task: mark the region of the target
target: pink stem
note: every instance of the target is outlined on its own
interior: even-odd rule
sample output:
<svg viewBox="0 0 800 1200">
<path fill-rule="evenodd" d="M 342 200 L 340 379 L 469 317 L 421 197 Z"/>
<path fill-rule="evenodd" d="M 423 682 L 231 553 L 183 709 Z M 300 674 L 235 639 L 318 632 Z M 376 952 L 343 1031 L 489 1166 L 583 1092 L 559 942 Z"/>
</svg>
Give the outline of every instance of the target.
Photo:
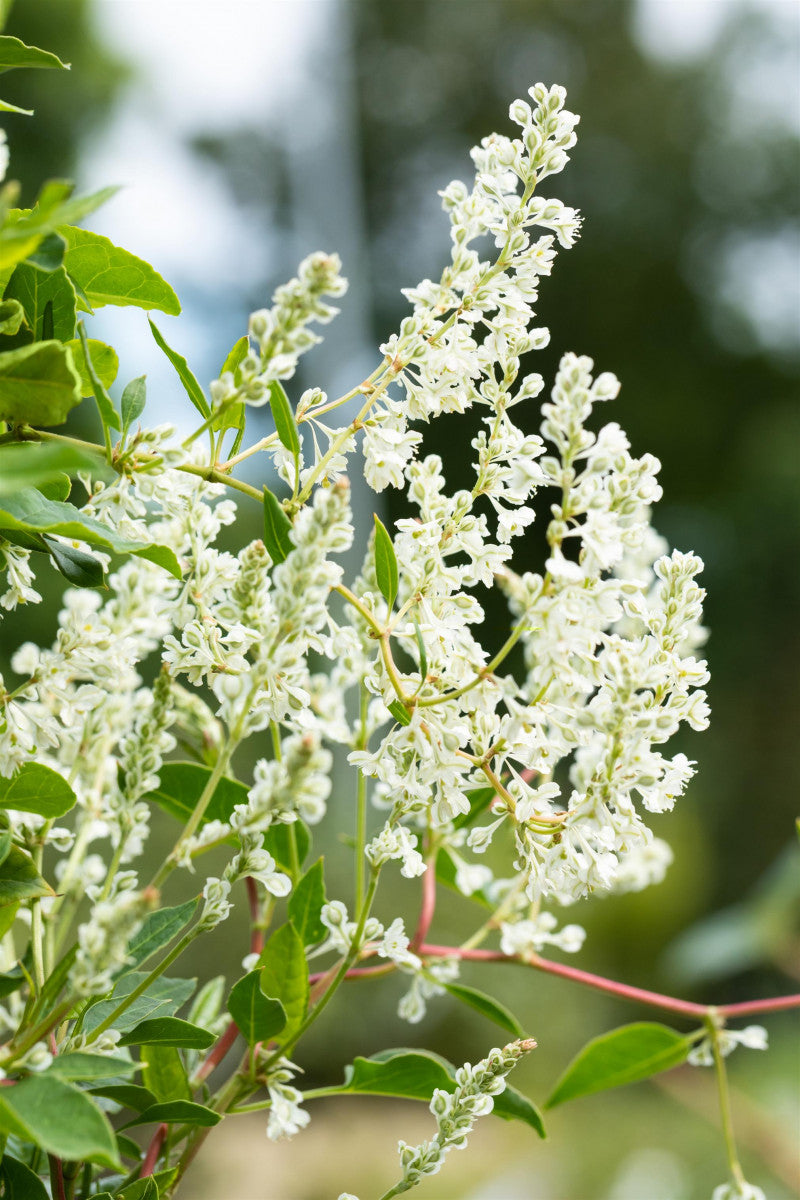
<svg viewBox="0 0 800 1200">
<path fill-rule="evenodd" d="M 419 947 L 419 953 L 424 956 L 451 957 L 480 961 L 492 961 L 514 963 L 530 966 L 541 971 L 566 978 L 625 999 L 657 1007 L 686 1016 L 705 1018 L 711 1006 L 683 1000 L 607 979 L 571 966 L 537 957 L 527 960 L 495 951 L 475 949 L 465 950 L 455 947 L 425 944 Z M 751 1001 L 729 1005 L 716 1006 L 716 1010 L 722 1017 L 736 1017 L 758 1012 L 765 1012 L 800 1007 L 800 995 L 790 995 L 771 999 Z"/>
<path fill-rule="evenodd" d="M 194 1077 L 197 1083 L 202 1082 L 223 1060 L 233 1045 L 239 1032 L 236 1022 L 231 1021 L 209 1053 L 206 1059 L 199 1068 Z"/>
<path fill-rule="evenodd" d="M 378 976 L 392 972 L 395 968 L 393 962 L 378 966 L 359 968 L 352 968 L 346 972 L 345 978 L 360 978 L 372 976 Z M 330 974 L 330 970 L 310 975 L 309 980 L 309 984 L 313 986 L 321 980 L 326 978 Z"/>
<path fill-rule="evenodd" d="M 157 1127 L 151 1139 L 145 1156 L 140 1174 L 140 1178 L 151 1176 L 154 1172 L 157 1163 L 168 1132 L 168 1125 L 165 1123 L 160 1123 Z"/>
<path fill-rule="evenodd" d="M 248 876 L 245 880 L 250 911 L 251 924 L 250 953 L 259 954 L 263 951 L 265 939 L 263 929 L 259 927 L 258 923 L 261 917 L 259 900 L 256 882 L 252 877 Z"/>
<path fill-rule="evenodd" d="M 410 944 L 411 948 L 415 950 L 421 946 L 429 930 L 434 916 L 436 901 L 436 878 L 434 864 L 434 860 L 428 858 L 427 867 L 422 877 L 422 902 L 417 927 Z"/>
<path fill-rule="evenodd" d="M 55 1195 L 54 1200 L 67 1200 L 66 1194 L 62 1160 L 52 1155 L 48 1155 L 51 1169 L 51 1176 L 55 1191 Z"/>
</svg>

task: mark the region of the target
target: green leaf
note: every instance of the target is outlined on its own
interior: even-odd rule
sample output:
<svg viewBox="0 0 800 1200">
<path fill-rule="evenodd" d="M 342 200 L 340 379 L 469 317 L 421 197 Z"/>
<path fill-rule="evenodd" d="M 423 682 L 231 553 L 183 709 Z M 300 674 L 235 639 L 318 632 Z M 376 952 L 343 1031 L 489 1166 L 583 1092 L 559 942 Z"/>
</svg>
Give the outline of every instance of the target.
<svg viewBox="0 0 800 1200">
<path fill-rule="evenodd" d="M 0 334 L 10 336 L 17 333 L 25 318 L 25 310 L 19 301 L 15 299 L 4 299 L 0 305 Z"/>
<path fill-rule="evenodd" d="M 189 1011 L 188 1018 L 193 1023 L 206 1026 L 214 1022 L 222 1009 L 226 988 L 226 981 L 225 976 L 219 975 L 207 981 L 201 988 L 193 1001 Z"/>
<path fill-rule="evenodd" d="M 38 897 L 55 895 L 53 890 L 40 875 L 31 857 L 16 846 L 11 846 L 7 856 L 0 866 L 0 907 L 19 901 Z"/>
<path fill-rule="evenodd" d="M 137 1084 L 126 1083 L 124 1084 L 109 1084 L 89 1089 L 91 1094 L 111 1100 L 115 1103 L 137 1112 L 143 1111 L 156 1102 L 156 1096 L 147 1088 Z"/>
<path fill-rule="evenodd" d="M 39 490 L 46 499 L 60 501 L 64 501 L 69 498 L 71 491 L 71 481 L 68 475 L 60 473 L 50 481 L 40 486 Z"/>
<path fill-rule="evenodd" d="M 137 1164 L 137 1168 L 141 1158 L 141 1149 L 135 1141 L 119 1131 L 115 1131 L 115 1138 L 119 1152 L 122 1158 L 132 1159 Z M 119 1200 L 118 1194 L 116 1200 Z"/>
<path fill-rule="evenodd" d="M 220 1114 L 203 1105 L 190 1101 L 178 1099 L 173 1101 L 156 1103 L 144 1111 L 137 1117 L 127 1122 L 123 1129 L 149 1123 L 186 1124 L 203 1127 L 214 1127 L 222 1118 Z"/>
<path fill-rule="evenodd" d="M 86 335 L 84 323 L 80 322 L 78 328 L 81 347 L 83 354 L 83 367 L 88 378 L 90 394 L 94 394 L 104 431 L 120 430 L 120 420 L 113 403 L 106 389 L 94 364 L 92 350 Z"/>
<path fill-rule="evenodd" d="M 149 1176 L 142 1179 L 137 1180 L 117 1194 L 117 1200 L 159 1200 L 160 1192 L 154 1176 Z"/>
<path fill-rule="evenodd" d="M 308 977 L 308 965 L 302 940 L 290 922 L 280 927 L 269 939 L 259 959 L 261 970 L 260 987 L 266 997 L 280 1001 L 286 1014 L 286 1025 L 281 1036 L 282 1041 L 290 1039 L 304 1019 L 307 1011 L 309 990 Z"/>
<path fill-rule="evenodd" d="M 48 1200 L 48 1193 L 40 1179 L 29 1167 L 5 1154 L 0 1165 L 0 1194 L 4 1200 Z"/>
<path fill-rule="evenodd" d="M 480 991 L 461 984 L 445 984 L 446 990 L 454 997 L 474 1009 L 517 1038 L 523 1038 L 527 1035 L 515 1017 L 504 1005 Z"/>
<path fill-rule="evenodd" d="M 466 793 L 470 806 L 469 811 L 458 815 L 453 823 L 457 829 L 472 824 L 489 806 L 496 795 L 494 788 L 490 787 L 474 789 Z"/>
<path fill-rule="evenodd" d="M 19 902 L 13 902 L 0 908 L 0 938 L 4 937 L 6 933 L 10 930 L 16 918 L 18 910 L 20 906 Z M 8 994 L 16 988 L 11 988 L 8 992 L 3 992 L 2 988 L 2 984 L 4 977 L 0 976 L 0 995 Z M 4 853 L 2 857 L 3 862 L 8 853 Z"/>
<path fill-rule="evenodd" d="M 272 856 L 282 871 L 291 875 L 293 868 L 293 855 L 292 844 L 293 838 L 296 843 L 298 861 L 301 866 L 307 856 L 310 845 L 310 835 L 308 829 L 302 821 L 298 820 L 290 824 L 280 823 L 273 824 L 266 832 L 264 840 L 264 847 Z"/>
<path fill-rule="evenodd" d="M 304 946 L 313 945 L 323 940 L 327 934 L 327 930 L 321 919 L 321 910 L 326 901 L 324 881 L 324 861 L 321 857 L 308 870 L 298 882 L 288 901 L 288 915 Z"/>
<path fill-rule="evenodd" d="M 67 243 L 61 236 L 54 232 L 44 237 L 35 250 L 26 261 L 41 271 L 52 272 L 62 266 Z"/>
<path fill-rule="evenodd" d="M 460 895 L 464 895 L 456 885 L 457 872 L 456 865 L 449 851 L 445 848 L 441 848 L 437 856 L 435 869 L 437 880 Z M 477 889 L 471 893 L 468 899 L 488 909 L 494 910 L 496 905 L 482 889 Z"/>
<path fill-rule="evenodd" d="M 546 1132 L 542 1115 L 537 1106 L 516 1089 L 507 1085 L 504 1092 L 494 1098 L 493 1114 L 505 1120 L 520 1120 L 526 1123 L 537 1132 L 541 1139 L 546 1139 Z"/>
<path fill-rule="evenodd" d="M 113 530 L 68 503 L 48 500 L 34 488 L 19 490 L 14 496 L 5 498 L 0 509 L 0 531 L 9 530 L 32 534 L 55 534 L 71 539 L 78 539 L 118 554 L 134 554 L 165 568 L 176 578 L 181 579 L 180 565 L 173 552 L 167 547 L 135 541 L 122 537 Z"/>
<path fill-rule="evenodd" d="M 46 273 L 24 262 L 16 267 L 4 294 L 4 300 L 16 299 L 22 306 L 28 326 L 33 333 L 34 341 L 56 340 L 64 344 L 74 337 L 76 317 L 76 296 L 75 291 L 63 266 Z M 45 312 L 49 304 L 52 315 L 52 329 L 46 329 L 44 325 Z"/>
<path fill-rule="evenodd" d="M 68 444 L 24 442 L 0 446 L 0 497 L 28 487 L 36 487 L 60 479 L 64 474 L 73 475 L 82 470 L 96 468 L 98 459 Z"/>
<path fill-rule="evenodd" d="M 374 548 L 376 575 L 378 586 L 391 611 L 394 604 L 398 589 L 398 564 L 390 535 L 378 517 L 374 514 L 375 531 Z"/>
<path fill-rule="evenodd" d="M 72 585 L 78 587 L 97 588 L 105 586 L 105 572 L 101 563 L 90 554 L 67 543 L 57 541 L 46 535 L 45 539 L 53 565 Z"/>
<path fill-rule="evenodd" d="M 11 779 L 0 778 L 0 807 L 37 814 L 49 820 L 63 816 L 75 805 L 77 799 L 71 787 L 57 771 L 38 763 L 24 763 Z"/>
<path fill-rule="evenodd" d="M 293 547 L 291 536 L 292 525 L 277 497 L 265 486 L 264 491 L 264 543 L 273 563 L 278 564 L 284 561 Z"/>
<path fill-rule="evenodd" d="M 138 933 L 130 940 L 127 951 L 128 963 L 124 969 L 126 973 L 138 967 L 159 950 L 166 946 L 176 935 L 188 925 L 197 909 L 199 901 L 194 898 L 181 905 L 160 909 L 148 914 Z"/>
<path fill-rule="evenodd" d="M 160 1045 L 143 1046 L 141 1052 L 141 1060 L 143 1064 L 143 1083 L 156 1097 L 159 1102 L 178 1100 L 191 1100 L 191 1095 L 184 1067 L 178 1051 L 175 1047 Z"/>
<path fill-rule="evenodd" d="M 278 380 L 270 382 L 269 389 L 269 402 L 278 437 L 282 445 L 289 450 L 297 462 L 300 452 L 300 439 L 295 417 L 284 388 Z"/>
<path fill-rule="evenodd" d="M 26 44 L 16 37 L 5 35 L 0 37 L 0 74 L 15 68 L 46 68 L 68 70 L 70 65 L 63 62 L 53 53 Z"/>
<path fill-rule="evenodd" d="M 77 281 L 93 307 L 113 306 L 134 306 L 148 310 L 157 309 L 169 315 L 178 315 L 181 311 L 180 303 L 173 289 L 148 262 L 113 244 L 106 236 L 69 225 L 61 225 L 57 231 L 68 241 L 64 264 L 69 275 Z"/>
<path fill-rule="evenodd" d="M 172 1016 L 189 998 L 196 988 L 196 980 L 161 977 L 153 982 L 115 1021 L 113 1027 L 123 1033 L 127 1032 L 143 1020 L 156 1014 L 160 1016 Z M 96 1002 L 87 1010 L 83 1024 L 83 1032 L 90 1033 L 110 1015 L 123 999 L 131 994 L 148 975 L 144 972 L 133 971 L 118 980 L 109 998 Z"/>
<path fill-rule="evenodd" d="M 237 453 L 244 432 L 246 419 L 246 407 L 244 402 L 240 401 L 225 406 L 212 423 L 212 428 L 221 431 L 235 428 L 238 432 L 231 451 L 231 457 Z M 232 375 L 236 386 L 241 382 L 241 376 L 240 365 L 250 348 L 248 336 L 242 336 L 236 342 L 227 356 L 220 371 L 220 378 L 227 372 Z"/>
<path fill-rule="evenodd" d="M 71 352 L 58 341 L 50 340 L 0 353 L 0 419 L 15 424 L 28 424 L 39 426 L 51 426 L 61 424 L 65 421 L 69 412 L 81 400 L 80 378 L 74 367 Z"/>
<path fill-rule="evenodd" d="M 138 420 L 144 410 L 146 402 L 146 376 L 142 375 L 129 382 L 124 388 L 121 399 L 121 409 L 123 430 L 126 434 L 132 424 Z"/>
<path fill-rule="evenodd" d="M 287 1019 L 283 1006 L 278 999 L 268 999 L 260 989 L 260 971 L 254 970 L 234 984 L 228 999 L 227 1007 L 240 1032 L 250 1046 L 271 1040 L 285 1028 Z"/>
<path fill-rule="evenodd" d="M 152 320 L 148 318 L 150 329 L 157 344 L 172 364 L 175 369 L 188 396 L 196 408 L 204 418 L 208 418 L 211 412 L 210 406 L 196 378 L 190 369 L 185 358 L 170 348 L 157 327 Z"/>
<path fill-rule="evenodd" d="M 388 710 L 398 723 L 403 726 L 409 726 L 411 719 L 411 715 L 406 707 L 399 699 L 392 702 L 387 706 Z"/>
<path fill-rule="evenodd" d="M 145 797 L 183 823 L 192 814 L 211 774 L 211 769 L 196 763 L 184 762 L 171 762 L 163 765 L 160 774 L 158 788 Z M 228 825 L 236 804 L 247 804 L 247 786 L 223 776 L 215 789 L 204 815 L 201 826 L 210 820 L 218 820 Z"/>
<path fill-rule="evenodd" d="M 119 1056 L 94 1054 L 80 1051 L 57 1056 L 43 1074 L 49 1076 L 54 1075 L 69 1081 L 89 1081 L 99 1079 L 106 1079 L 135 1073 L 138 1069 L 138 1064 Z"/>
<path fill-rule="evenodd" d="M 413 621 L 415 632 L 415 637 L 418 650 L 420 675 L 423 682 L 426 678 L 428 673 L 428 664 L 427 653 L 421 628 L 418 620 L 415 617 Z"/>
<path fill-rule="evenodd" d="M 123 1036 L 118 1043 L 120 1047 L 142 1045 L 164 1045 L 195 1049 L 205 1049 L 211 1046 L 216 1039 L 213 1034 L 187 1021 L 171 1016 L 160 1016 L 144 1020 Z"/>
<path fill-rule="evenodd" d="M 119 368 L 119 361 L 115 349 L 104 342 L 91 338 L 87 339 L 92 366 L 103 389 L 108 389 L 116 379 Z M 93 396 L 94 391 L 81 340 L 73 338 L 66 343 L 72 352 L 74 364 L 81 380 L 81 391 L 83 397 Z"/>
<path fill-rule="evenodd" d="M 87 1160 L 116 1168 L 120 1165 L 113 1133 L 106 1118 L 87 1094 L 71 1084 L 51 1075 L 32 1075 L 9 1088 L 4 1088 L 0 1097 L 0 1128 L 34 1143 L 47 1153 L 70 1161 Z"/>
<path fill-rule="evenodd" d="M 584 1095 L 638 1081 L 678 1065 L 685 1061 L 692 1044 L 692 1040 L 661 1024 L 641 1022 L 625 1026 L 590 1041 L 569 1064 L 545 1105 L 549 1108 Z"/>
<path fill-rule="evenodd" d="M 6 112 L 15 113 L 21 115 L 33 115 L 34 110 L 28 110 L 5 101 L 0 100 L 0 112 Z"/>
</svg>

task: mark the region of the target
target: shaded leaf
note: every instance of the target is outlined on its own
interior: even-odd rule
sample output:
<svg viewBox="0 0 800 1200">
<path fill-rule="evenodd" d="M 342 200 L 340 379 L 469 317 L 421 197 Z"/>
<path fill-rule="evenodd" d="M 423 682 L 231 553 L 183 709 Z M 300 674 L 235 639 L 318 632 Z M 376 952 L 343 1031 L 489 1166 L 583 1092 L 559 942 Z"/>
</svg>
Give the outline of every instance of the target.
<svg viewBox="0 0 800 1200">
<path fill-rule="evenodd" d="M 250 1046 L 271 1040 L 286 1027 L 287 1018 L 280 1000 L 267 998 L 262 991 L 260 985 L 260 971 L 256 970 L 246 975 L 234 985 L 228 998 L 227 1007 L 240 1032 Z"/>
<path fill-rule="evenodd" d="M 119 368 L 119 360 L 114 348 L 100 340 L 88 338 L 89 353 L 94 370 L 103 388 L 108 389 L 116 379 Z M 88 369 L 81 339 L 73 339 L 66 343 L 72 352 L 74 364 L 81 380 L 81 392 L 83 397 L 88 397 L 94 394 L 92 381 Z"/>
<path fill-rule="evenodd" d="M 63 816 L 75 805 L 77 799 L 71 787 L 58 772 L 42 764 L 29 762 L 22 765 L 14 776 L 9 779 L 0 777 L 0 807 L 37 814 L 49 820 Z"/>
<path fill-rule="evenodd" d="M 478 990 L 461 984 L 445 984 L 447 992 L 455 998 L 474 1009 L 517 1038 L 524 1038 L 526 1034 L 518 1021 L 510 1011 L 498 1001 Z"/>
<path fill-rule="evenodd" d="M 132 1074 L 138 1070 L 138 1064 L 119 1056 L 94 1054 L 82 1051 L 76 1051 L 55 1057 L 43 1075 L 55 1075 L 62 1079 L 77 1081 L 88 1081 Z"/>
<path fill-rule="evenodd" d="M 49 426 L 63 424 L 69 412 L 81 399 L 80 378 L 73 364 L 71 352 L 58 341 L 45 341 L 0 353 L 0 419 L 14 424 L 29 424 L 37 426 Z"/>
<path fill-rule="evenodd" d="M 92 348 L 86 335 L 84 323 L 80 322 L 78 328 L 80 343 L 83 355 L 83 365 L 85 374 L 88 379 L 89 393 L 94 395 L 103 427 L 106 432 L 120 429 L 120 421 L 119 416 L 94 364 Z"/>
<path fill-rule="evenodd" d="M 5 1200 L 49 1200 L 48 1193 L 39 1177 L 24 1164 L 5 1154 L 0 1165 L 0 1195 Z"/>
<path fill-rule="evenodd" d="M 267 831 L 264 840 L 264 847 L 272 856 L 283 872 L 291 876 L 293 867 L 292 839 L 296 841 L 297 856 L 298 862 L 302 865 L 307 856 L 310 845 L 310 835 L 308 829 L 302 821 L 298 820 L 290 824 L 280 823 L 273 824 Z"/>
<path fill-rule="evenodd" d="M 264 543 L 273 563 L 278 564 L 284 561 L 293 547 L 291 536 L 292 524 L 276 496 L 265 486 L 264 491 Z"/>
<path fill-rule="evenodd" d="M 123 1033 L 127 1032 L 141 1021 L 154 1015 L 171 1016 L 189 999 L 196 987 L 196 980 L 162 977 L 153 982 L 116 1020 L 113 1027 Z M 86 1012 L 83 1023 L 83 1032 L 91 1032 L 109 1016 L 124 998 L 130 995 L 148 976 L 145 972 L 132 971 L 118 980 L 109 998 L 95 1002 Z"/>
<path fill-rule="evenodd" d="M 661 1024 L 643 1022 L 624 1026 L 592 1040 L 579 1053 L 568 1066 L 545 1105 L 549 1108 L 584 1095 L 638 1081 L 676 1066 L 685 1061 L 692 1043 L 690 1039 Z"/>
<path fill-rule="evenodd" d="M 193 812 L 211 774 L 211 768 L 188 762 L 171 762 L 163 765 L 159 777 L 159 787 L 144 798 L 156 804 L 183 823 Z M 247 804 L 248 787 L 224 776 L 218 784 L 204 813 L 201 826 L 213 819 L 228 824 L 236 804 Z"/>
<path fill-rule="evenodd" d="M 142 1046 L 141 1057 L 143 1068 L 143 1083 L 156 1097 L 159 1102 L 178 1100 L 191 1100 L 191 1095 L 185 1070 L 178 1051 L 175 1047 L 160 1045 Z"/>
<path fill-rule="evenodd" d="M 222 1119 L 220 1114 L 203 1105 L 190 1101 L 178 1099 L 173 1101 L 157 1103 L 145 1110 L 137 1117 L 127 1122 L 124 1129 L 148 1123 L 187 1124 L 204 1127 L 213 1127 Z"/>
<path fill-rule="evenodd" d="M 91 554 L 68 543 L 58 541 L 46 535 L 44 539 L 47 545 L 51 560 L 58 571 L 75 587 L 99 588 L 105 586 L 105 572 L 102 564 Z"/>
<path fill-rule="evenodd" d="M 18 332 L 25 318 L 25 310 L 19 301 L 15 299 L 4 299 L 0 304 L 0 334 L 10 336 Z"/>
<path fill-rule="evenodd" d="M 36 897 L 51 896 L 55 893 L 40 875 L 31 857 L 16 846 L 12 845 L 7 856 L 0 866 L 0 906 Z"/>
<path fill-rule="evenodd" d="M 187 1021 L 171 1016 L 160 1016 L 142 1021 L 122 1037 L 118 1043 L 120 1047 L 140 1045 L 163 1045 L 205 1050 L 215 1042 L 215 1035 Z"/>
<path fill-rule="evenodd" d="M 149 1107 L 156 1102 L 156 1096 L 147 1088 L 137 1084 L 109 1084 L 90 1089 L 91 1094 L 109 1099 L 123 1107 L 139 1112 Z"/>
<path fill-rule="evenodd" d="M 76 294 L 63 266 L 51 272 L 42 271 L 24 261 L 17 266 L 4 293 L 4 300 L 16 300 L 21 304 L 25 314 L 26 322 L 36 341 L 54 339 L 60 342 L 67 342 L 74 337 L 76 317 Z M 51 328 L 46 328 L 44 324 L 46 310 L 49 304 L 52 322 Z"/>
<path fill-rule="evenodd" d="M 41 271 L 54 271 L 61 267 L 66 249 L 66 240 L 54 232 L 45 236 L 32 254 L 25 260 Z"/>
<path fill-rule="evenodd" d="M 145 309 L 158 309 L 170 315 L 178 315 L 182 308 L 173 289 L 149 263 L 113 243 L 103 235 L 69 225 L 60 225 L 57 232 L 68 242 L 63 264 L 69 274 L 77 281 L 93 307 L 113 306 L 134 306 Z"/>
<path fill-rule="evenodd" d="M 116 1168 L 120 1166 L 114 1135 L 106 1118 L 87 1094 L 71 1084 L 51 1075 L 31 1075 L 12 1087 L 4 1088 L 0 1097 L 0 1128 L 34 1143 L 47 1153 L 72 1161 L 87 1160 Z"/>
<path fill-rule="evenodd" d="M 24 488 L 39 487 L 60 477 L 64 474 L 73 475 L 81 470 L 96 469 L 98 459 L 74 447 L 62 444 L 22 442 L 0 446 L 0 496 L 13 493 Z"/>
</svg>

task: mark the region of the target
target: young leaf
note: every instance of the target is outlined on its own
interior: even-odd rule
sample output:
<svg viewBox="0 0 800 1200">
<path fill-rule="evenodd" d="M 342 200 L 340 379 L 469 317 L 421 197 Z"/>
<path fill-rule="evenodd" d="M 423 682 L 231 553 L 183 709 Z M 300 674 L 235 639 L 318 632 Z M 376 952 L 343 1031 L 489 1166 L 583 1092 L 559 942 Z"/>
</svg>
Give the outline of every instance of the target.
<svg viewBox="0 0 800 1200">
<path fill-rule="evenodd" d="M 90 386 L 90 391 L 94 394 L 103 427 L 105 431 L 120 429 L 120 420 L 112 401 L 95 368 L 92 356 L 92 350 L 85 332 L 84 323 L 80 322 L 78 328 L 79 336 L 83 354 L 83 363 Z"/>
<path fill-rule="evenodd" d="M 5 1200 L 49 1200 L 48 1193 L 40 1179 L 29 1167 L 5 1154 L 0 1165 L 0 1195 Z"/>
<path fill-rule="evenodd" d="M 455 998 L 476 1010 L 508 1032 L 515 1038 L 524 1038 L 526 1034 L 515 1017 L 504 1005 L 480 991 L 461 984 L 445 984 L 446 990 Z"/>
<path fill-rule="evenodd" d="M 390 535 L 378 517 L 374 513 L 375 532 L 374 547 L 376 575 L 379 588 L 390 609 L 392 609 L 398 590 L 398 565 Z"/>
<path fill-rule="evenodd" d="M 397 722 L 403 726 L 408 726 L 411 721 L 411 716 L 407 707 L 398 699 L 393 701 L 387 706 L 388 710 Z"/>
<path fill-rule="evenodd" d="M 47 1153 L 70 1161 L 87 1160 L 118 1169 L 120 1164 L 112 1130 L 106 1118 L 87 1094 L 71 1084 L 51 1075 L 31 1075 L 12 1087 L 4 1088 L 0 1101 L 0 1128 L 34 1143 Z"/>
<path fill-rule="evenodd" d="M 316 944 L 325 938 L 327 930 L 320 918 L 321 910 L 326 901 L 324 881 L 324 861 L 321 857 L 308 870 L 298 882 L 288 901 L 288 915 L 304 946 Z"/>
<path fill-rule="evenodd" d="M 690 1039 L 661 1024 L 641 1022 L 625 1026 L 590 1041 L 569 1064 L 545 1105 L 549 1108 L 584 1095 L 638 1081 L 678 1065 L 685 1061 L 692 1044 Z"/>
<path fill-rule="evenodd" d="M 148 914 L 138 933 L 129 942 L 127 950 L 128 962 L 123 969 L 125 973 L 138 967 L 159 950 L 166 946 L 176 935 L 188 925 L 197 909 L 199 901 L 192 899 L 181 905 L 160 909 Z"/>
<path fill-rule="evenodd" d="M 212 1033 L 188 1022 L 172 1016 L 159 1016 L 144 1020 L 123 1036 L 118 1043 L 120 1047 L 142 1045 L 164 1045 L 195 1049 L 206 1049 L 212 1045 L 216 1039 Z"/>
<path fill-rule="evenodd" d="M 76 1051 L 57 1056 L 43 1074 L 49 1076 L 53 1075 L 69 1081 L 89 1081 L 133 1074 L 139 1069 L 137 1064 L 128 1059 L 117 1056 L 96 1054 L 80 1051 Z"/>
<path fill-rule="evenodd" d="M 233 986 L 228 1000 L 227 1007 L 240 1032 L 250 1046 L 270 1040 L 282 1031 L 286 1025 L 286 1014 L 280 1001 L 266 998 L 260 987 L 260 972 L 256 970 L 243 977 Z"/>
<path fill-rule="evenodd" d="M 15 299 L 22 305 L 28 327 L 33 333 L 35 342 L 54 339 L 65 343 L 74 337 L 76 317 L 76 293 L 63 266 L 51 272 L 44 272 L 24 261 L 17 266 L 4 293 L 4 300 Z M 43 324 L 46 307 L 51 305 L 52 327 L 46 330 Z"/>
<path fill-rule="evenodd" d="M 146 402 L 146 376 L 142 375 L 129 382 L 124 388 L 121 399 L 121 411 L 123 432 L 127 433 L 132 424 L 138 420 L 144 410 Z"/>
<path fill-rule="evenodd" d="M 134 306 L 148 310 L 157 309 L 169 315 L 178 315 L 181 311 L 180 303 L 173 289 L 146 261 L 115 245 L 103 235 L 69 225 L 60 225 L 57 232 L 68 242 L 63 264 L 67 272 L 80 286 L 93 307 L 113 306 Z"/>
<path fill-rule="evenodd" d="M 269 384 L 269 401 L 277 434 L 282 445 L 291 452 L 297 462 L 300 452 L 300 439 L 295 416 L 285 391 L 280 382 L 276 380 Z"/>
<path fill-rule="evenodd" d="M 280 1001 L 286 1014 L 286 1025 L 281 1035 L 281 1040 L 288 1040 L 295 1032 L 305 1017 L 308 1004 L 308 965 L 302 940 L 290 922 L 282 926 L 271 936 L 262 953 L 258 963 L 263 967 L 260 973 L 260 987 L 266 997 Z"/>
<path fill-rule="evenodd" d="M 31 344 L 0 354 L 0 420 L 9 421 L 12 425 L 25 424 L 47 427 L 64 423 L 69 412 L 81 399 L 80 377 L 75 369 L 70 351 L 59 342 L 54 340 Z"/>
<path fill-rule="evenodd" d="M 138 1125 L 154 1123 L 164 1123 L 171 1124 L 178 1123 L 204 1127 L 214 1127 L 222 1118 L 220 1114 L 205 1106 L 191 1101 L 179 1099 L 167 1102 L 158 1102 L 142 1112 L 139 1116 L 127 1122 L 123 1127 L 127 1129 Z"/>
<path fill-rule="evenodd" d="M 58 772 L 42 764 L 29 762 L 22 765 L 14 776 L 9 779 L 0 777 L 0 807 L 34 813 L 49 820 L 63 816 L 75 805 L 77 799 L 71 787 Z"/>
<path fill-rule="evenodd" d="M 160 774 L 158 788 L 144 798 L 155 803 L 178 820 L 184 823 L 193 812 L 211 774 L 211 769 L 202 765 L 188 762 L 171 762 L 163 765 Z M 239 782 L 223 777 L 217 785 L 205 812 L 202 824 L 215 819 L 228 824 L 236 804 L 247 804 L 247 787 Z"/>
<path fill-rule="evenodd" d="M 105 585 L 105 572 L 101 563 L 90 554 L 67 543 L 58 541 L 46 535 L 44 539 L 47 546 L 52 563 L 71 585 L 78 587 L 99 588 Z"/>
<path fill-rule="evenodd" d="M 191 1100 L 191 1094 L 183 1064 L 177 1048 L 161 1045 L 148 1045 L 141 1048 L 141 1060 L 143 1064 L 143 1083 L 148 1090 L 153 1093 L 159 1102 L 179 1100 Z"/>
<path fill-rule="evenodd" d="M 19 901 L 38 897 L 54 895 L 53 890 L 40 875 L 31 857 L 16 846 L 12 845 L 7 856 L 0 866 L 0 907 Z"/>
<path fill-rule="evenodd" d="M 291 536 L 292 525 L 281 504 L 271 491 L 264 487 L 264 543 L 273 563 L 278 564 L 284 561 L 293 547 Z"/>
<path fill-rule="evenodd" d="M 185 358 L 170 348 L 157 327 L 152 320 L 148 318 L 148 322 L 155 341 L 174 367 L 188 396 L 196 408 L 204 418 L 208 417 L 211 411 L 210 406 L 195 376 L 191 371 Z"/>
<path fill-rule="evenodd" d="M 115 350 L 105 343 L 96 339 L 87 339 L 92 365 L 103 389 L 108 389 L 116 379 L 119 368 L 119 361 Z M 80 376 L 82 396 L 88 397 L 94 394 L 93 384 L 90 376 L 82 343 L 79 338 L 70 340 L 66 344 L 72 353 L 74 365 Z"/>
</svg>

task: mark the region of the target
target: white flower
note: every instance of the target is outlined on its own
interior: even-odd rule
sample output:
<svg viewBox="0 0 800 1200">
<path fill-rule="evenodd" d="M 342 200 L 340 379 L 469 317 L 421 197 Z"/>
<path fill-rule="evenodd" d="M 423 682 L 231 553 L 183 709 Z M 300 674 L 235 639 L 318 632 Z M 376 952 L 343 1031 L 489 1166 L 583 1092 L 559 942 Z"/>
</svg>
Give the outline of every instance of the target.
<svg viewBox="0 0 800 1200">
<path fill-rule="evenodd" d="M 720 1029 L 717 1036 L 720 1051 L 723 1056 L 729 1055 L 738 1045 L 757 1050 L 766 1050 L 768 1046 L 768 1037 L 766 1029 L 759 1025 L 751 1025 L 742 1030 Z M 688 1060 L 692 1065 L 701 1066 L 714 1066 L 713 1046 L 710 1038 L 706 1037 L 696 1043 L 689 1053 Z"/>
</svg>

